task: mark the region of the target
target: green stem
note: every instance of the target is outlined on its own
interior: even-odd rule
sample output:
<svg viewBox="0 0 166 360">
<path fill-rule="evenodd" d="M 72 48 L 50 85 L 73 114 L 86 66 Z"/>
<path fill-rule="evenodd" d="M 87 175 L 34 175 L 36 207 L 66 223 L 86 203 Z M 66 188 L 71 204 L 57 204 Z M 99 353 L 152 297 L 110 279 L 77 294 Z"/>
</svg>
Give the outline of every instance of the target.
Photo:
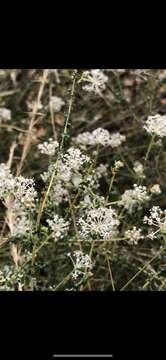
<svg viewBox="0 0 166 360">
<path fill-rule="evenodd" d="M 155 136 L 153 135 L 149 144 L 145 157 L 144 164 L 144 168 L 146 165 L 146 163 L 148 159 L 149 155 L 153 145 L 154 145 L 154 140 Z"/>
</svg>

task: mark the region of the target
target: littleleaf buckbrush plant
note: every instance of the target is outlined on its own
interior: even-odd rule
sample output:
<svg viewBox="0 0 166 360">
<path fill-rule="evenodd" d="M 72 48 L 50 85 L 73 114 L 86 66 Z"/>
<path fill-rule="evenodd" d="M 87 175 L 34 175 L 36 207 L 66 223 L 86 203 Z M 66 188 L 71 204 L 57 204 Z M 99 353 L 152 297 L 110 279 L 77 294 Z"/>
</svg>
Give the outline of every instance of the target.
<svg viewBox="0 0 166 360">
<path fill-rule="evenodd" d="M 0 98 L 0 210 L 0 254 L 1 258 L 0 271 L 0 290 L 11 291 L 128 291 L 166 290 L 165 267 L 166 243 L 166 205 L 165 194 L 166 172 L 166 115 L 162 93 L 166 74 L 166 70 L 136 69 L 50 69 L 28 69 L 24 80 L 27 84 L 23 98 L 20 92 L 22 87 L 21 69 L 0 70 L 0 93 L 6 94 Z"/>
</svg>

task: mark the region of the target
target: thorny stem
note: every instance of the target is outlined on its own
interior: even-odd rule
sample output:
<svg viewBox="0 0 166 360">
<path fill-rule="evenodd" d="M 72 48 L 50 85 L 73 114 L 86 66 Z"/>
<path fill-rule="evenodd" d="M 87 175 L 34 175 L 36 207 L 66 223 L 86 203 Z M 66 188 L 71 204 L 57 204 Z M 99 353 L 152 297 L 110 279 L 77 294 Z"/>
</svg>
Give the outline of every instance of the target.
<svg viewBox="0 0 166 360">
<path fill-rule="evenodd" d="M 43 199 L 38 213 L 37 220 L 36 229 L 38 229 L 43 211 L 45 207 L 47 199 L 53 184 L 55 177 L 57 164 L 59 159 L 60 154 L 63 148 L 64 143 L 67 133 L 69 122 L 73 102 L 73 98 L 75 89 L 76 78 L 77 74 L 77 70 L 75 70 L 73 76 L 73 80 L 70 97 L 68 110 L 64 127 L 64 132 L 63 130 L 62 139 L 59 148 L 59 150 L 55 164 L 55 167 L 50 180 L 47 190 Z"/>
<path fill-rule="evenodd" d="M 66 119 L 64 129 L 62 136 L 61 145 L 60 143 L 60 148 L 59 150 L 61 151 L 63 147 L 65 138 L 66 137 L 69 123 L 70 115 L 71 115 L 71 111 L 73 103 L 73 99 L 74 95 L 75 87 L 76 82 L 77 74 L 78 71 L 76 69 L 73 73 L 73 81 L 72 85 L 70 98 L 69 102 L 69 106 Z"/>
</svg>

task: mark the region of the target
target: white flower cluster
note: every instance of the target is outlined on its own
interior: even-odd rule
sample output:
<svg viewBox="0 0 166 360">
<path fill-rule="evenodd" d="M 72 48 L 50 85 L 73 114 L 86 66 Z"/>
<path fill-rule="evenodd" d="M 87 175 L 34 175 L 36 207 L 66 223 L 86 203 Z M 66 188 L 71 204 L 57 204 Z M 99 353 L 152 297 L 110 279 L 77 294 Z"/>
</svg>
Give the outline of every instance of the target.
<svg viewBox="0 0 166 360">
<path fill-rule="evenodd" d="M 10 227 L 11 232 L 11 236 L 22 236 L 26 234 L 27 233 L 29 233 L 32 227 L 30 220 L 27 215 L 24 211 L 19 211 L 18 215 L 14 214 L 12 230 Z"/>
<path fill-rule="evenodd" d="M 100 184 L 99 185 L 99 180 L 103 177 L 109 176 L 108 175 L 108 164 L 102 164 L 102 163 L 94 169 L 91 174 L 89 174 L 86 178 L 87 185 L 89 184 L 91 188 L 95 189 L 99 188 Z"/>
<path fill-rule="evenodd" d="M 113 148 L 115 148 L 121 145 L 126 139 L 125 135 L 122 135 L 118 132 L 115 133 L 111 135 L 110 136 L 109 145 Z"/>
<path fill-rule="evenodd" d="M 108 82 L 108 76 L 103 73 L 104 72 L 99 69 L 95 69 L 88 71 L 84 72 L 84 77 L 83 79 L 87 84 L 83 86 L 83 90 L 97 94 L 101 94 L 101 91 L 105 90 L 106 86 L 105 84 Z"/>
<path fill-rule="evenodd" d="M 49 181 L 48 180 L 52 175 L 55 170 L 57 171 L 56 180 L 58 182 L 64 182 L 66 183 L 70 181 L 72 176 L 72 173 L 71 168 L 60 159 L 55 166 L 55 164 L 50 164 L 47 171 L 42 174 L 41 175 L 42 180 L 45 182 Z"/>
<path fill-rule="evenodd" d="M 87 210 L 84 215 L 86 215 L 84 217 L 80 217 L 78 221 L 78 224 L 80 228 L 80 235 L 84 238 L 93 237 L 94 235 L 98 237 L 100 237 L 100 239 L 106 240 L 108 239 L 115 234 L 117 230 L 117 226 L 119 225 L 119 221 L 116 214 L 115 210 L 110 207 L 109 208 L 103 207 L 98 207 L 100 208 Z"/>
<path fill-rule="evenodd" d="M 62 238 L 66 235 L 69 228 L 69 222 L 65 222 L 63 218 L 58 216 L 59 215 L 55 214 L 53 220 L 47 219 L 47 222 L 52 231 L 52 236 L 56 242 L 57 241 Z"/>
<path fill-rule="evenodd" d="M 105 146 L 109 143 L 110 137 L 109 131 L 105 129 L 101 128 L 99 128 L 95 129 L 91 134 L 90 132 L 90 145 L 96 145 L 96 144 Z"/>
<path fill-rule="evenodd" d="M 50 164 L 48 167 L 47 171 L 44 172 L 40 175 L 43 181 L 45 182 L 49 181 L 48 180 L 51 176 L 54 171 L 55 167 L 55 165 L 54 164 Z"/>
<path fill-rule="evenodd" d="M 14 191 L 15 184 L 15 180 L 10 171 L 10 170 L 6 164 L 1 163 L 0 166 L 0 197 L 1 199 L 8 195 L 11 191 Z"/>
<path fill-rule="evenodd" d="M 160 232 L 164 234 L 166 234 L 166 210 L 163 211 L 159 206 L 153 206 L 150 210 L 150 215 L 149 217 L 147 216 L 144 217 L 144 223 L 146 223 L 150 226 L 153 226 L 158 229 L 157 230 L 148 234 L 148 237 L 152 239 L 156 238 L 156 234 Z"/>
<path fill-rule="evenodd" d="M 150 192 L 153 194 L 157 195 L 161 194 L 161 192 L 160 185 L 158 184 L 153 185 L 150 189 Z"/>
<path fill-rule="evenodd" d="M 90 145 L 91 146 L 101 145 L 104 146 L 110 146 L 114 148 L 119 146 L 123 143 L 122 142 L 126 140 L 126 137 L 118 132 L 113 134 L 110 134 L 108 130 L 102 128 L 98 128 L 91 132 L 85 132 L 81 134 L 80 134 L 75 138 L 73 139 L 76 144 L 86 146 Z"/>
<path fill-rule="evenodd" d="M 104 164 L 103 163 L 99 164 L 96 168 L 96 174 L 99 179 L 101 176 L 107 176 L 108 174 L 108 164 Z"/>
<path fill-rule="evenodd" d="M 74 266 L 74 271 L 73 269 L 72 278 L 77 280 L 78 276 L 82 275 L 87 271 L 91 270 L 92 268 L 92 261 L 89 255 L 87 254 L 83 254 L 83 252 L 79 250 L 73 252 L 73 258 L 70 253 L 68 255 L 71 259 Z"/>
<path fill-rule="evenodd" d="M 16 289 L 16 283 L 18 287 L 21 291 L 24 285 L 24 273 L 21 268 L 21 267 L 16 268 L 15 265 L 6 265 L 4 266 L 3 267 L 1 271 L 0 269 L 0 291 L 15 291 Z"/>
<path fill-rule="evenodd" d="M 22 205 L 26 208 L 33 207 L 35 198 L 37 197 L 37 193 L 35 189 L 35 187 L 34 180 L 31 178 L 25 178 L 22 176 L 20 176 L 15 178 L 15 190 L 14 195 L 17 200 L 19 200 Z"/>
<path fill-rule="evenodd" d="M 157 115 L 151 116 L 149 116 L 146 122 L 146 126 L 145 124 L 144 127 L 148 133 L 150 133 L 152 135 L 156 135 L 162 138 L 166 136 L 166 115 L 162 115 L 158 114 Z"/>
<path fill-rule="evenodd" d="M 57 164 L 57 182 L 58 180 L 60 181 L 64 181 L 62 182 L 67 183 L 71 180 L 72 176 L 72 170 L 70 166 L 71 165 L 64 162 L 60 159 Z"/>
<path fill-rule="evenodd" d="M 55 96 L 51 96 L 50 99 L 50 106 L 54 112 L 59 112 L 61 110 L 62 106 L 66 105 L 65 104 L 65 103 L 62 98 Z"/>
<path fill-rule="evenodd" d="M 52 139 L 53 138 L 49 138 L 48 142 L 45 141 L 44 143 L 40 144 L 38 144 L 38 148 L 42 154 L 48 155 L 51 156 L 55 155 L 56 149 L 57 149 L 59 145 L 57 141 Z"/>
<path fill-rule="evenodd" d="M 151 210 L 150 208 L 150 215 L 149 217 L 145 216 L 144 218 L 144 222 L 148 224 L 148 225 L 152 225 L 156 223 L 154 223 L 155 220 L 158 224 L 160 221 L 160 219 L 163 212 L 162 211 L 160 207 L 158 206 L 153 206 Z"/>
<path fill-rule="evenodd" d="M 140 239 L 142 239 L 145 237 L 140 233 L 142 232 L 141 228 L 137 229 L 136 226 L 132 226 L 134 227 L 130 230 L 125 231 L 125 237 L 128 239 L 128 243 L 132 245 L 137 245 Z"/>
<path fill-rule="evenodd" d="M 87 212 L 89 209 L 93 209 L 101 207 L 105 207 L 105 203 L 106 201 L 104 197 L 99 195 L 95 194 L 95 198 L 94 195 L 93 197 L 91 192 L 90 194 L 87 190 L 86 192 L 87 188 L 84 192 L 84 196 L 82 201 L 80 201 L 80 207 L 83 209 L 87 209 Z M 84 214 L 87 215 L 87 214 L 88 213 Z"/>
<path fill-rule="evenodd" d="M 67 152 L 62 158 L 64 162 L 65 165 L 69 166 L 72 170 L 76 170 L 78 171 L 83 164 L 89 162 L 90 160 L 91 159 L 87 156 L 81 153 L 81 151 L 79 149 L 72 147 L 70 148 L 69 148 Z"/>
<path fill-rule="evenodd" d="M 67 198 L 68 192 L 63 185 L 61 181 L 58 181 L 55 186 L 53 186 L 51 193 L 51 202 L 55 203 L 56 207 L 57 206 L 64 201 L 67 201 Z"/>
<path fill-rule="evenodd" d="M 31 231 L 32 225 L 31 220 L 29 216 L 29 212 L 27 208 L 23 208 L 25 207 L 17 200 L 19 199 L 11 199 L 11 202 L 6 200 L 5 203 L 7 206 L 7 215 L 6 219 L 10 232 L 9 237 L 16 236 L 22 236 L 26 234 Z"/>
<path fill-rule="evenodd" d="M 144 167 L 143 166 L 139 161 L 135 161 L 134 163 L 134 167 L 133 168 L 135 172 L 139 178 L 145 178 L 144 171 Z"/>
<path fill-rule="evenodd" d="M 72 176 L 74 173 L 79 171 L 82 166 L 86 163 L 90 161 L 90 158 L 82 153 L 79 149 L 72 147 L 68 149 L 67 153 L 61 156 L 62 157 L 58 160 L 57 167 L 57 180 L 60 181 L 68 182 L 71 180 Z M 54 165 L 50 165 L 47 172 L 46 172 L 42 174 L 42 178 L 45 182 L 49 178 L 54 170 Z"/>
<path fill-rule="evenodd" d="M 125 190 L 124 194 L 122 194 L 121 199 L 119 202 L 119 205 L 122 205 L 130 213 L 132 212 L 135 206 L 136 206 L 140 207 L 142 203 L 143 203 L 149 200 L 149 196 L 147 192 L 147 187 L 135 184 L 134 185 L 134 189 Z"/>
<path fill-rule="evenodd" d="M 26 101 L 27 106 L 30 111 L 33 111 L 34 107 L 38 106 L 37 107 L 38 112 L 39 111 L 43 109 L 44 106 L 43 105 L 41 102 L 31 101 Z"/>
<path fill-rule="evenodd" d="M 82 177 L 81 174 L 73 174 L 71 180 L 73 185 L 77 188 L 78 188 L 82 181 Z"/>
<path fill-rule="evenodd" d="M 7 223 L 9 227 L 10 231 L 10 236 L 19 236 L 23 235 L 28 232 L 31 228 L 31 222 L 29 216 L 29 208 L 33 209 L 35 204 L 35 200 L 37 197 L 37 193 L 34 186 L 34 180 L 30 178 L 25 178 L 21 176 L 15 177 L 11 174 L 10 170 L 6 164 L 0 164 L 0 198 L 3 202 L 7 209 Z"/>
<path fill-rule="evenodd" d="M 116 160 L 118 161 L 115 161 L 114 166 L 114 170 L 117 171 L 121 168 L 124 167 L 124 163 L 120 160 Z"/>
<path fill-rule="evenodd" d="M 2 120 L 6 121 L 10 121 L 11 119 L 11 111 L 9 109 L 5 108 L 0 108 L 0 122 Z"/>
<path fill-rule="evenodd" d="M 68 149 L 68 150 L 65 154 L 60 157 L 62 158 L 58 160 L 57 167 L 57 180 L 65 182 L 67 182 L 71 181 L 77 185 L 77 183 L 78 179 L 74 178 L 75 175 L 79 176 L 79 171 L 82 167 L 85 164 L 90 162 L 90 158 L 82 153 L 79 149 L 72 147 Z M 79 179 L 80 183 L 81 179 Z"/>
<path fill-rule="evenodd" d="M 0 198 L 3 199 L 7 196 L 9 195 L 13 195 L 15 199 L 17 199 L 22 204 L 26 207 L 30 207 L 32 206 L 37 195 L 37 193 L 34 186 L 34 180 L 31 178 L 25 178 L 22 176 L 17 177 L 13 177 L 8 166 L 2 163 L 1 165 L 0 163 Z"/>
</svg>

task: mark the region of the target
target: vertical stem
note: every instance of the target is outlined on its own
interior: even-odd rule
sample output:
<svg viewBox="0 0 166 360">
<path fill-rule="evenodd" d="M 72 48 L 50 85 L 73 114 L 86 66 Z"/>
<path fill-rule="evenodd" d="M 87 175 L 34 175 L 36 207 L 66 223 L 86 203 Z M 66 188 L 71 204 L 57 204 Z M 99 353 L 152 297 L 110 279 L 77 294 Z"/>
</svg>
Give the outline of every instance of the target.
<svg viewBox="0 0 166 360">
<path fill-rule="evenodd" d="M 115 179 L 116 173 L 116 172 L 114 169 L 113 172 L 110 183 L 107 197 L 106 198 L 106 204 L 108 202 L 109 196 L 110 193 Z"/>
<path fill-rule="evenodd" d="M 147 161 L 151 150 L 154 143 L 154 141 L 155 135 L 153 135 L 149 144 L 145 157 L 144 164 L 144 168 L 145 166 Z"/>
<path fill-rule="evenodd" d="M 116 291 L 114 282 L 111 269 L 110 263 L 107 254 L 106 256 L 107 262 L 110 276 L 111 283 L 113 291 Z"/>
<path fill-rule="evenodd" d="M 45 70 L 44 69 L 43 74 L 37 97 L 37 100 L 34 105 L 32 115 L 29 126 L 23 149 L 20 162 L 17 169 L 17 174 L 15 175 L 19 176 L 20 174 L 26 158 L 31 144 L 31 140 L 33 128 L 35 123 L 36 117 L 41 99 L 47 79 L 49 70 Z"/>
<path fill-rule="evenodd" d="M 75 89 L 75 85 L 76 81 L 77 70 L 75 70 L 73 76 L 73 81 L 72 85 L 70 98 L 68 110 L 63 132 L 62 137 L 61 144 L 60 142 L 59 150 L 55 164 L 55 168 L 52 174 L 48 187 L 38 212 L 36 229 L 38 229 L 43 211 L 46 204 L 47 199 L 53 183 L 55 177 L 57 165 L 59 158 L 61 152 L 64 144 L 65 138 L 67 134 L 68 126 L 71 112 L 73 101 L 73 97 Z"/>
</svg>

